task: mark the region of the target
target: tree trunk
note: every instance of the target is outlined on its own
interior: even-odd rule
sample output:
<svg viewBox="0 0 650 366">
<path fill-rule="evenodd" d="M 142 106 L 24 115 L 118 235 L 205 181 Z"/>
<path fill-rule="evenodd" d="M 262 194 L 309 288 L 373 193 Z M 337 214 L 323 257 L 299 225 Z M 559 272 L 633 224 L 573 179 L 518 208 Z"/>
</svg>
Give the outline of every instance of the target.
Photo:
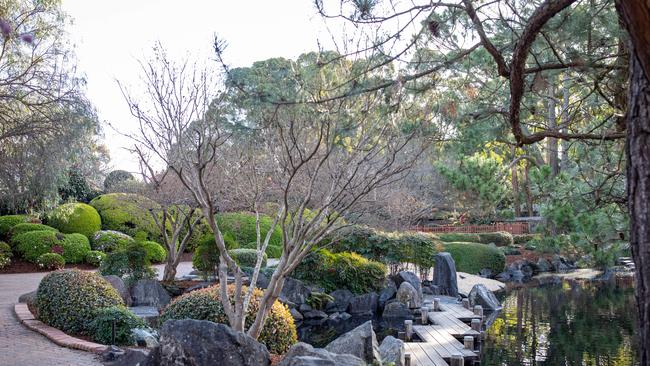
<svg viewBox="0 0 650 366">
<path fill-rule="evenodd" d="M 568 134 L 569 130 L 568 128 L 569 122 L 569 111 L 568 113 L 569 105 L 569 78 L 567 73 L 565 72 L 563 76 L 562 88 L 563 92 L 563 98 L 561 118 L 562 127 L 561 129 L 564 134 Z M 568 167 L 568 150 L 569 142 L 566 140 L 562 140 L 560 144 L 561 150 L 561 154 L 559 170 L 566 170 Z"/>
<path fill-rule="evenodd" d="M 555 86 L 553 77 L 549 78 L 548 103 L 548 129 L 554 131 L 557 129 L 556 112 Z M 557 138 L 547 137 L 547 160 L 552 172 L 552 176 L 556 176 L 559 172 L 558 146 L 558 142 Z"/>
<path fill-rule="evenodd" d="M 177 271 L 174 258 L 170 256 L 168 256 L 166 264 L 164 268 L 163 281 L 173 281 L 175 278 Z"/>
<path fill-rule="evenodd" d="M 630 54 L 630 77 L 626 123 L 627 193 L 630 218 L 630 244 L 636 268 L 636 286 L 635 290 L 638 312 L 639 365 L 650 365 L 650 46 L 650 2 L 637 0 L 618 0 L 616 4 L 618 12 L 630 36 L 631 41 Z"/>
<path fill-rule="evenodd" d="M 518 164 L 516 163 L 512 165 L 511 171 L 512 179 L 513 200 L 514 212 L 516 217 L 521 217 L 521 207 L 519 197 L 519 185 L 517 169 Z M 516 159 L 515 153 L 517 149 L 513 146 L 511 150 L 513 156 L 513 160 Z"/>
<path fill-rule="evenodd" d="M 532 195 L 530 187 L 530 183 L 529 172 L 530 163 L 526 160 L 524 171 L 525 186 L 526 200 L 526 204 L 529 218 L 530 216 L 531 218 L 534 214 L 533 205 Z"/>
</svg>

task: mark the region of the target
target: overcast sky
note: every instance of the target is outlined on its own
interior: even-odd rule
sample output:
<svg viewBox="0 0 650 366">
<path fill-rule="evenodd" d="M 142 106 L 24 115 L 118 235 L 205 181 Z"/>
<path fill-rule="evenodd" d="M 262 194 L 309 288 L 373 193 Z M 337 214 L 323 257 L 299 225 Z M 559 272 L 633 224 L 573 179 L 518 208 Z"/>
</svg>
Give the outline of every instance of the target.
<svg viewBox="0 0 650 366">
<path fill-rule="evenodd" d="M 188 0 L 181 1 L 165 0 L 113 0 L 109 1 L 63 0 L 63 8 L 73 19 L 70 35 L 75 45 L 79 70 L 87 78 L 87 95 L 97 109 L 100 120 L 111 124 L 121 131 L 127 131 L 134 122 L 129 113 L 115 80 L 136 86 L 138 81 L 138 68 L 137 59 L 149 54 L 154 42 L 159 41 L 168 49 L 170 55 L 181 57 L 188 53 L 199 59 L 213 58 L 212 49 L 213 35 L 217 34 L 229 43 L 225 60 L 233 66 L 246 66 L 255 61 L 279 56 L 293 58 L 304 52 L 317 50 L 317 39 L 327 38 L 322 21 L 316 14 L 312 0 L 241 0 L 237 1 L 215 0 L 210 1 Z M 112 168 L 137 171 L 137 161 L 122 148 L 130 142 L 105 125 L 105 143 L 110 148 Z"/>
</svg>

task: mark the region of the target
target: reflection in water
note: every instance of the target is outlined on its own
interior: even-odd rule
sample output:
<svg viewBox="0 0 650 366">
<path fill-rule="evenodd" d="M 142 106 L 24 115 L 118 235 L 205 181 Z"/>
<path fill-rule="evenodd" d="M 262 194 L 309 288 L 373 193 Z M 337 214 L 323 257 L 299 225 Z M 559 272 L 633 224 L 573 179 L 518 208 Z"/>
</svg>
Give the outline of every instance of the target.
<svg viewBox="0 0 650 366">
<path fill-rule="evenodd" d="M 621 289 L 564 283 L 539 287 L 525 287 L 509 290 L 502 300 L 504 308 L 489 329 L 483 346 L 482 365 L 505 365 L 509 366 L 526 365 L 560 365 L 619 366 L 638 365 L 634 336 L 636 324 L 636 306 L 632 289 Z"/>
</svg>

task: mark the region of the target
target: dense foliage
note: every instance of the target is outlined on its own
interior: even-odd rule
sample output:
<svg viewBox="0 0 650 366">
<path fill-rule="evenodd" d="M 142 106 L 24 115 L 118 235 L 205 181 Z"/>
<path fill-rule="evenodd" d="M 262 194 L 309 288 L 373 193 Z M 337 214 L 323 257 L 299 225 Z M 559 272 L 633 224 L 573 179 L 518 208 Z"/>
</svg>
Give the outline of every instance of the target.
<svg viewBox="0 0 650 366">
<path fill-rule="evenodd" d="M 152 263 L 160 263 L 164 262 L 167 257 L 167 253 L 166 249 L 162 247 L 159 243 L 151 241 L 141 241 L 140 244 L 145 250 L 147 254 L 147 260 Z"/>
<path fill-rule="evenodd" d="M 513 235 L 507 232 L 493 232 L 489 233 L 478 233 L 480 243 L 489 244 L 494 244 L 498 246 L 509 246 L 514 244 Z"/>
<path fill-rule="evenodd" d="M 231 257 L 242 267 L 255 267 L 257 260 L 257 249 L 237 248 L 239 249 L 232 249 L 228 251 Z M 268 256 L 264 252 L 261 266 L 265 268 L 268 258 Z"/>
<path fill-rule="evenodd" d="M 505 269 L 505 255 L 496 247 L 479 243 L 469 243 L 458 242 L 454 243 L 444 243 L 444 250 L 452 255 L 458 271 L 474 274 L 478 274 L 483 269 L 490 269 L 494 275 L 500 273 Z"/>
<path fill-rule="evenodd" d="M 197 269 L 198 271 L 203 273 L 204 277 L 211 275 L 216 275 L 219 262 L 219 253 L 216 245 L 214 236 L 204 236 L 194 251 L 192 259 L 193 267 Z M 238 248 L 238 244 L 232 237 L 230 233 L 222 235 L 227 248 L 230 250 Z"/>
<path fill-rule="evenodd" d="M 53 247 L 61 244 L 61 242 L 64 238 L 64 234 L 59 233 L 47 230 L 48 231 L 31 231 L 16 236 L 12 238 L 12 243 L 16 249 L 17 252 L 21 254 L 24 259 L 31 262 L 35 262 L 37 258 L 43 254 L 51 252 Z"/>
<path fill-rule="evenodd" d="M 48 215 L 48 224 L 64 233 L 79 233 L 84 235 L 89 238 L 97 231 L 101 229 L 101 219 L 98 213 L 92 206 L 82 203 L 69 203 L 57 207 Z"/>
<path fill-rule="evenodd" d="M 240 248 L 256 248 L 257 237 L 256 226 L 256 219 L 255 215 L 251 213 L 240 212 L 238 213 L 223 213 L 216 216 L 219 227 L 224 236 L 228 235 L 233 238 Z M 278 258 L 282 252 L 282 233 L 279 224 L 272 233 L 266 252 L 270 258 Z M 264 215 L 260 215 L 260 228 L 261 240 L 264 240 L 273 223 L 273 219 Z"/>
<path fill-rule="evenodd" d="M 52 231 L 57 232 L 57 229 L 47 225 L 35 223 L 21 223 L 12 227 L 9 233 L 9 237 L 13 237 L 27 232 L 34 231 Z"/>
<path fill-rule="evenodd" d="M 38 220 L 28 215 L 7 215 L 5 216 L 0 216 L 0 238 L 6 238 L 9 233 L 10 229 L 19 224 L 22 223 L 34 222 L 34 221 L 38 222 Z"/>
<path fill-rule="evenodd" d="M 157 240 L 160 235 L 160 231 L 153 218 L 150 211 L 152 209 L 157 209 L 158 205 L 153 201 L 143 196 L 129 193 L 109 193 L 97 197 L 90 202 L 90 205 L 94 207 L 101 217 L 102 229 L 107 230 L 119 231 L 133 237 L 141 238 L 151 240 Z"/>
<path fill-rule="evenodd" d="M 95 313 L 98 309 L 114 306 L 124 306 L 123 301 L 115 289 L 104 279 L 96 273 L 77 270 L 66 270 L 51 273 L 44 277 L 39 285 L 36 296 L 35 304 L 38 314 L 38 319 L 51 326 L 70 334 L 89 335 L 92 329 L 91 324 Z"/>
<path fill-rule="evenodd" d="M 460 233 L 452 232 L 450 233 L 442 233 L 437 235 L 440 240 L 444 242 L 473 242 L 477 243 L 481 241 L 479 234 L 473 233 Z"/>
<path fill-rule="evenodd" d="M 134 314 L 124 306 L 113 306 L 100 308 L 94 312 L 93 319 L 89 326 L 89 333 L 92 337 L 93 341 L 103 344 L 120 345 L 126 345 L 128 346 L 136 344 L 131 331 L 136 328 L 146 328 L 145 322 Z M 113 341 L 113 328 L 115 331 L 115 338 Z"/>
<path fill-rule="evenodd" d="M 63 240 L 59 244 L 62 248 L 63 252 L 62 255 L 67 263 L 80 263 L 84 261 L 87 255 L 91 251 L 91 247 L 87 237 L 81 234 L 74 233 L 72 234 L 65 234 Z"/>
<path fill-rule="evenodd" d="M 36 259 L 36 263 L 39 268 L 50 270 L 58 270 L 64 268 L 66 262 L 63 256 L 59 254 L 55 253 L 46 253 L 41 255 Z"/>
<path fill-rule="evenodd" d="M 127 246 L 135 241 L 133 238 L 126 234 L 117 231 L 107 230 L 101 230 L 103 231 L 98 231 L 93 235 L 91 243 L 93 250 L 101 251 L 107 253 L 111 252 L 125 249 Z"/>
<path fill-rule="evenodd" d="M 114 275 L 123 278 L 127 284 L 133 284 L 139 280 L 142 279 L 155 277 L 155 270 L 151 267 L 146 248 L 139 242 L 130 243 L 125 249 L 110 253 L 102 260 L 99 271 L 103 275 Z"/>
<path fill-rule="evenodd" d="M 94 250 L 90 250 L 86 255 L 84 261 L 88 264 L 97 267 L 99 267 L 107 255 L 103 252 Z"/>
<path fill-rule="evenodd" d="M 190 292 L 174 299 L 162 312 L 160 321 L 163 322 L 169 319 L 183 319 L 187 318 L 201 320 L 208 320 L 218 323 L 229 324 L 221 303 L 218 285 L 204 289 Z M 284 354 L 297 340 L 297 334 L 293 319 L 286 306 L 277 301 L 273 305 L 264 325 L 259 341 L 264 344 L 271 353 L 278 354 Z M 262 292 L 255 288 L 246 319 L 246 328 L 250 327 L 259 308 L 259 303 L 262 297 Z M 234 291 L 234 286 L 230 285 L 228 289 L 231 295 Z"/>
</svg>

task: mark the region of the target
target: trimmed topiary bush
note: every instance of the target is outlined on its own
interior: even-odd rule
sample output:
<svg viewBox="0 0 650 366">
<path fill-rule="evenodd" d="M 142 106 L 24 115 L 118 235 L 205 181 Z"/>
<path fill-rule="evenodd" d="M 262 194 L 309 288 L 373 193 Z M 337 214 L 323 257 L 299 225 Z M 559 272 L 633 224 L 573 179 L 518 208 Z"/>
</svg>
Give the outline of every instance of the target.
<svg viewBox="0 0 650 366">
<path fill-rule="evenodd" d="M 89 331 L 94 341 L 102 344 L 127 345 L 134 345 L 135 341 L 132 334 L 132 329 L 148 327 L 143 320 L 139 318 L 124 306 L 112 306 L 98 309 L 94 313 L 94 318 L 89 326 Z M 113 343 L 112 331 L 115 324 L 115 342 Z"/>
<path fill-rule="evenodd" d="M 471 243 L 457 242 L 455 243 L 444 243 L 444 250 L 450 253 L 454 260 L 458 271 L 474 274 L 478 274 L 481 269 L 488 268 L 495 274 L 502 272 L 505 267 L 505 255 L 496 247 L 478 243 Z"/>
<path fill-rule="evenodd" d="M 498 246 L 509 246 L 514 244 L 513 236 L 510 233 L 501 231 L 502 232 L 483 233 L 479 233 L 479 242 L 484 244 L 488 244 L 492 243 Z"/>
<path fill-rule="evenodd" d="M 338 289 L 346 288 L 354 293 L 361 294 L 382 289 L 384 284 L 387 273 L 387 267 L 382 263 L 369 260 L 356 253 L 342 252 L 344 253 L 333 253 L 324 249 L 310 253 L 294 271 L 293 276 L 304 281 L 318 286 L 324 288 L 328 292 Z"/>
<path fill-rule="evenodd" d="M 86 254 L 85 258 L 85 262 L 90 265 L 97 267 L 99 267 L 103 261 L 106 257 L 106 254 L 100 251 L 92 250 Z"/>
<path fill-rule="evenodd" d="M 161 324 L 170 319 L 187 319 L 208 320 L 216 323 L 229 324 L 221 303 L 218 286 L 213 286 L 205 289 L 193 291 L 176 298 L 163 310 L 160 319 Z M 296 328 L 293 319 L 286 306 L 276 300 L 270 311 L 258 340 L 265 345 L 270 352 L 276 354 L 284 354 L 290 346 L 297 342 Z M 263 294 L 259 289 L 255 289 L 252 296 L 246 319 L 245 328 L 250 327 L 259 308 L 259 304 Z M 230 285 L 228 289 L 231 296 L 234 291 L 234 286 Z"/>
<path fill-rule="evenodd" d="M 51 273 L 44 277 L 39 285 L 36 296 L 35 305 L 38 315 L 38 319 L 51 326 L 73 335 L 89 335 L 92 329 L 90 325 L 98 309 L 114 306 L 124 306 L 122 299 L 115 289 L 106 280 L 96 273 L 77 270 L 66 270 Z"/>
<path fill-rule="evenodd" d="M 85 235 L 88 239 L 96 232 L 101 229 L 101 219 L 99 214 L 92 206 L 82 203 L 68 203 L 55 208 L 48 217 L 48 223 L 53 227 L 64 233 L 79 233 Z"/>
<path fill-rule="evenodd" d="M 257 249 L 238 248 L 240 249 L 232 249 L 228 251 L 231 256 L 241 267 L 255 267 L 257 259 Z M 266 267 L 268 257 L 265 252 L 263 255 L 262 267 Z"/>
<path fill-rule="evenodd" d="M 535 240 L 541 237 L 540 236 L 539 234 L 520 234 L 518 235 L 513 235 L 514 244 L 525 244 L 532 240 Z"/>
<path fill-rule="evenodd" d="M 4 216 L 0 216 L 0 238 L 5 238 L 8 236 L 10 229 L 19 224 L 32 222 L 36 223 L 40 221 L 36 218 L 32 217 L 28 215 L 6 215 Z"/>
<path fill-rule="evenodd" d="M 133 238 L 126 234 L 117 231 L 107 230 L 98 231 L 94 234 L 92 238 L 91 245 L 92 249 L 108 253 L 120 250 L 124 250 L 128 245 L 133 243 L 136 241 Z"/>
<path fill-rule="evenodd" d="M 214 236 L 205 236 L 194 252 L 192 259 L 193 267 L 204 274 L 205 278 L 209 275 L 216 275 L 219 261 L 219 253 L 216 245 Z M 237 248 L 238 243 L 234 240 L 230 234 L 224 234 L 224 241 L 227 248 L 231 250 Z"/>
<path fill-rule="evenodd" d="M 66 261 L 65 261 L 64 257 L 59 254 L 55 253 L 45 253 L 37 258 L 36 263 L 39 267 L 39 268 L 51 270 L 56 270 L 63 269 L 65 265 Z"/>
<path fill-rule="evenodd" d="M 141 195 L 125 193 L 109 193 L 97 197 L 89 203 L 96 209 L 101 217 L 102 227 L 105 230 L 111 230 L 125 233 L 132 237 L 138 236 L 142 234 L 146 235 L 146 240 L 158 240 L 160 236 L 160 231 L 151 214 L 149 209 L 156 209 L 160 206 L 155 202 Z"/>
<path fill-rule="evenodd" d="M 472 242 L 477 243 L 481 242 L 479 234 L 471 233 L 459 233 L 453 232 L 451 233 L 441 233 L 437 235 L 441 241 L 446 242 Z"/>
<path fill-rule="evenodd" d="M 161 263 L 165 261 L 167 257 L 167 250 L 163 246 L 158 243 L 151 241 L 143 241 L 139 243 L 143 246 L 147 253 L 147 259 L 152 263 Z"/>
<path fill-rule="evenodd" d="M 237 213 L 225 213 L 216 215 L 217 223 L 221 231 L 224 236 L 229 235 L 239 244 L 238 247 L 253 249 L 256 248 L 257 237 L 256 228 L 256 216 L 251 213 L 239 212 Z M 278 224 L 272 233 L 266 252 L 270 258 L 277 258 L 281 255 L 283 246 L 282 231 Z M 265 238 L 272 225 L 273 221 L 271 217 L 264 215 L 260 215 L 260 231 L 262 240 Z"/>
<path fill-rule="evenodd" d="M 5 242 L 0 241 L 0 255 L 4 255 L 10 257 L 14 256 L 10 245 Z"/>
<path fill-rule="evenodd" d="M 82 234 L 78 233 L 71 234 L 66 234 L 60 244 L 63 249 L 62 257 L 65 258 L 66 263 L 80 263 L 84 261 L 87 255 L 91 250 L 88 238 Z"/>
<path fill-rule="evenodd" d="M 18 253 L 26 260 L 34 263 L 38 257 L 46 253 L 50 253 L 53 247 L 60 244 L 64 237 L 64 235 L 60 233 L 48 230 L 46 231 L 31 231 L 16 236 L 12 238 L 12 242 Z"/>
<path fill-rule="evenodd" d="M 103 276 L 114 275 L 122 278 L 130 285 L 141 279 L 154 278 L 156 273 L 147 257 L 147 252 L 143 245 L 137 241 L 128 245 L 126 249 L 110 253 L 106 257 L 102 262 L 99 271 Z"/>
<path fill-rule="evenodd" d="M 35 231 L 49 231 L 58 232 L 57 229 L 47 225 L 35 223 L 22 223 L 14 226 L 9 232 L 9 237 L 13 237 L 22 234 L 26 232 Z"/>
</svg>

